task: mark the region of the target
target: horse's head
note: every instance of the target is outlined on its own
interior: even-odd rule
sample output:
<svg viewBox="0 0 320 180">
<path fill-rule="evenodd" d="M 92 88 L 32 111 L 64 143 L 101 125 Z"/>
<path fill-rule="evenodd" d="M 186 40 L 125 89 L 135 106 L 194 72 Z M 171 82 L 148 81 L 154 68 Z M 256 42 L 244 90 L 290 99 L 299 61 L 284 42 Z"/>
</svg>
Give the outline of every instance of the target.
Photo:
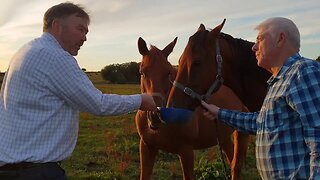
<svg viewBox="0 0 320 180">
<path fill-rule="evenodd" d="M 177 37 L 162 50 L 160 50 L 156 47 L 151 45 L 150 51 L 148 48 L 145 41 L 140 37 L 138 41 L 138 47 L 139 51 L 142 56 L 142 60 L 140 66 L 141 81 L 140 82 L 141 92 L 143 93 L 152 94 L 157 105 L 158 106 L 165 106 L 168 95 L 172 85 L 170 81 L 174 80 L 176 73 L 176 69 L 172 66 L 168 60 L 168 55 L 172 52 L 177 40 Z"/>
<path fill-rule="evenodd" d="M 199 99 L 205 98 L 204 96 L 216 80 L 216 75 L 218 75 L 220 71 L 218 67 L 219 66 L 216 60 L 216 44 L 217 38 L 225 22 L 225 19 L 222 23 L 210 31 L 206 30 L 204 25 L 201 24 L 196 33 L 190 37 L 188 43 L 185 48 L 184 51 L 179 60 L 179 66 L 177 74 L 175 81 L 176 86 L 172 88 L 169 97 L 167 106 L 182 107 L 180 108 L 193 109 L 199 105 Z M 191 90 L 199 96 L 197 98 L 193 98 L 187 95 Z M 186 87 L 190 89 L 185 89 L 185 92 L 182 90 Z"/>
</svg>

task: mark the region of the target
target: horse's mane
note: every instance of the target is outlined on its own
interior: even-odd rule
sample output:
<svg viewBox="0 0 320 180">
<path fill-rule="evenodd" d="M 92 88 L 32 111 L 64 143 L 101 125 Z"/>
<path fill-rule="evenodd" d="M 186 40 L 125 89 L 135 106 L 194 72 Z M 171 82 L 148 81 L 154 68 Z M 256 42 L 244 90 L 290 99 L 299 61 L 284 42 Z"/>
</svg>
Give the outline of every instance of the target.
<svg viewBox="0 0 320 180">
<path fill-rule="evenodd" d="M 249 41 L 238 38 L 235 38 L 228 34 L 220 33 L 220 38 L 226 41 L 229 49 L 231 50 L 230 54 L 232 62 L 228 63 L 233 72 L 237 72 L 237 77 L 233 76 L 240 85 L 236 86 L 234 84 L 233 89 L 241 99 L 244 104 L 246 104 L 248 108 L 252 111 L 259 110 L 263 101 L 266 91 L 267 87 L 267 83 L 265 83 L 271 75 L 269 72 L 262 68 L 257 65 L 257 61 L 255 53 L 252 49 L 254 43 Z M 255 91 L 260 93 L 258 99 L 251 99 L 249 94 L 255 92 L 252 89 L 252 85 L 258 86 L 254 88 L 261 88 Z M 232 78 L 229 82 L 229 87 L 233 88 L 232 87 Z M 227 79 L 224 83 L 227 84 Z M 238 90 L 235 88 L 238 87 Z"/>
<path fill-rule="evenodd" d="M 150 59 L 162 59 L 158 57 L 162 57 L 161 52 L 162 51 L 155 46 L 153 45 L 150 45 L 149 53 Z M 156 62 L 154 61 L 150 62 L 148 62 L 152 64 Z"/>
<path fill-rule="evenodd" d="M 153 45 L 150 45 L 149 53 L 149 57 L 150 55 L 151 59 L 155 59 L 159 60 L 157 59 L 163 59 L 158 57 L 163 57 L 162 51 L 160 49 Z M 165 62 L 171 65 L 171 64 L 167 59 Z M 148 63 L 154 64 L 152 63 L 158 63 L 153 61 Z M 162 58 L 165 59 L 166 59 L 166 57 Z"/>
<path fill-rule="evenodd" d="M 235 38 L 232 36 L 228 34 L 221 32 L 220 35 L 220 37 L 227 41 L 230 46 L 235 53 L 243 54 L 244 53 L 248 55 L 246 56 L 252 56 L 254 54 L 252 50 L 252 45 L 253 47 L 254 43 L 240 38 Z"/>
<path fill-rule="evenodd" d="M 221 32 L 220 33 L 220 37 L 221 37 L 230 43 L 235 44 L 233 45 L 239 47 L 239 46 L 244 48 L 245 49 L 251 49 L 251 48 L 254 44 L 254 42 L 252 42 L 239 38 L 235 38 L 232 36 L 228 34 Z"/>
<path fill-rule="evenodd" d="M 154 45 L 150 45 L 150 51 L 154 49 L 160 50 Z"/>
<path fill-rule="evenodd" d="M 232 52 L 233 56 L 238 57 L 242 61 L 238 64 L 243 68 L 241 69 L 245 69 L 251 67 L 256 66 L 257 61 L 255 57 L 255 53 L 252 51 L 252 47 L 254 44 L 254 42 L 252 42 L 239 38 L 235 38 L 232 36 L 228 34 L 221 32 L 220 33 L 220 37 L 229 43 L 226 44 L 228 44 Z"/>
</svg>

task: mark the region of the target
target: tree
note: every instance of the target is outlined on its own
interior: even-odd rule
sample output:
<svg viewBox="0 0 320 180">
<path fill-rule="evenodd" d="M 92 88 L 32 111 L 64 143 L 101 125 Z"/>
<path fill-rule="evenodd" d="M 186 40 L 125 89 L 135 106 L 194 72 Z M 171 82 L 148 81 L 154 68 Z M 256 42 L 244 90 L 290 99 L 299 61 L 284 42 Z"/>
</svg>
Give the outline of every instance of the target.
<svg viewBox="0 0 320 180">
<path fill-rule="evenodd" d="M 128 83 L 139 83 L 140 78 L 139 69 L 139 63 L 133 62 L 128 62 L 130 63 L 116 64 L 112 64 L 105 67 L 101 70 L 101 74 L 103 79 L 111 82 L 112 83 L 121 83 L 119 84 Z"/>
<path fill-rule="evenodd" d="M 127 81 L 127 83 L 139 83 L 140 78 L 139 67 L 139 63 L 135 62 L 128 62 L 130 63 L 126 63 L 122 64 L 122 70 L 123 74 L 125 77 Z"/>
<path fill-rule="evenodd" d="M 104 79 L 111 82 L 112 83 L 120 83 L 119 81 L 121 81 L 122 82 L 124 79 L 122 74 L 119 73 L 121 73 L 120 69 L 120 65 L 118 64 L 112 64 L 108 66 L 107 66 L 101 70 L 101 74 L 103 78 Z"/>
</svg>

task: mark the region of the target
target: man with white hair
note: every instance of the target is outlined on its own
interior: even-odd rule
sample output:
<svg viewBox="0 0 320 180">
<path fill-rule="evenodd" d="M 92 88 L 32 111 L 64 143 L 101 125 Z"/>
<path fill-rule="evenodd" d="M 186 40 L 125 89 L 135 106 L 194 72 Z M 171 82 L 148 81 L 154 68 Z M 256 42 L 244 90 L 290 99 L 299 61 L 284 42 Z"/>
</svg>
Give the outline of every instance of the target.
<svg viewBox="0 0 320 180">
<path fill-rule="evenodd" d="M 255 28 L 259 31 L 256 41 L 252 49 L 256 54 L 257 64 L 273 74 L 267 82 L 269 84 L 268 91 L 260 112 L 246 113 L 223 109 L 211 104 L 201 103 L 207 110 L 204 114 L 207 118 L 220 120 L 240 130 L 248 132 L 256 135 L 256 157 L 257 167 L 262 179 L 320 179 L 320 89 L 320 65 L 317 61 L 305 58 L 299 55 L 300 43 L 300 34 L 298 29 L 292 21 L 286 18 L 276 17 L 264 21 Z"/>
</svg>

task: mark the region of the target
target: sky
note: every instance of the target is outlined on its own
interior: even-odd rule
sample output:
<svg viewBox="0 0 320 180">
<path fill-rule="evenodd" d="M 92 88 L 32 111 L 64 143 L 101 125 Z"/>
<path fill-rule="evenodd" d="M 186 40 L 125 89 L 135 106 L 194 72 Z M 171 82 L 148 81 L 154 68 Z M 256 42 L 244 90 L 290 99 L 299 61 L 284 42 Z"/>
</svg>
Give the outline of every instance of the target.
<svg viewBox="0 0 320 180">
<path fill-rule="evenodd" d="M 226 21 L 222 31 L 236 38 L 241 38 L 250 41 L 255 41 L 257 32 L 254 28 L 265 19 L 278 16 L 288 18 L 294 21 L 300 30 L 301 38 L 301 45 L 300 52 L 302 56 L 315 59 L 320 55 L 320 0 L 314 0 L 236 0 L 75 0 L 69 1 L 83 6 L 89 12 L 91 20 L 87 40 L 76 57 L 80 67 L 90 71 L 99 71 L 109 64 L 119 64 L 133 61 L 140 62 L 142 57 L 139 53 L 137 45 L 138 38 L 141 37 L 147 42 L 148 46 L 155 45 L 161 50 L 178 36 L 178 40 L 172 54 L 168 57 L 172 65 L 178 65 L 178 60 L 186 45 L 189 37 L 195 33 L 201 23 L 209 30 L 212 29 L 222 22 L 225 17 Z M 42 19 L 45 12 L 49 7 L 66 1 L 56 0 L 45 1 L 41 0 L 11 0 L 1 2 L 0 11 L 0 71 L 3 72 L 7 70 L 11 58 L 22 45 L 42 35 Z"/>
</svg>

